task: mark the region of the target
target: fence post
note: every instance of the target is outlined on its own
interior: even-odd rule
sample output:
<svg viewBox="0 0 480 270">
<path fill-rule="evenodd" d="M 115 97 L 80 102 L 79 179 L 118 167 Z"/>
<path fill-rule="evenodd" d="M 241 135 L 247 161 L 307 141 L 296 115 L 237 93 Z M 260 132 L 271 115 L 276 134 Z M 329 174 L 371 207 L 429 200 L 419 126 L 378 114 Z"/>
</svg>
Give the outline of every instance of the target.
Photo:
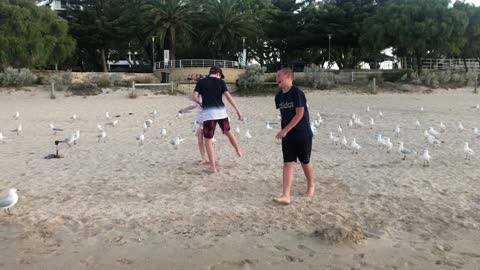
<svg viewBox="0 0 480 270">
<path fill-rule="evenodd" d="M 136 94 L 135 81 L 132 81 L 132 94 L 130 95 L 135 96 Z"/>
<path fill-rule="evenodd" d="M 479 92 L 477 91 L 478 85 L 478 73 L 475 77 L 475 81 L 474 92 L 476 94 Z"/>
<path fill-rule="evenodd" d="M 372 92 L 374 94 L 378 93 L 376 91 L 376 79 L 377 78 L 373 77 Z"/>
<path fill-rule="evenodd" d="M 55 93 L 55 84 L 53 80 L 51 83 L 51 90 L 50 97 L 51 99 L 55 99 L 56 98 Z"/>
<path fill-rule="evenodd" d="M 354 73 L 352 70 L 351 75 L 351 81 L 353 84 L 354 80 Z"/>
</svg>

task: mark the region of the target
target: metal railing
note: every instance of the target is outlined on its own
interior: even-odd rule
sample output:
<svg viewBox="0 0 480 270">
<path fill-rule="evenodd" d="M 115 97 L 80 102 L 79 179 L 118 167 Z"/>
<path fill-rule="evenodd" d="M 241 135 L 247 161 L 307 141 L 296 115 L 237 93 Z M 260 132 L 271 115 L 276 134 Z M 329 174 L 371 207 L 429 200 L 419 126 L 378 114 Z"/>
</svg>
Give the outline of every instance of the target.
<svg viewBox="0 0 480 270">
<path fill-rule="evenodd" d="M 468 71 L 480 72 L 480 62 L 476 59 L 421 59 L 421 68 L 425 70 L 432 70 L 455 71 L 465 71 L 467 67 Z M 400 61 L 402 61 L 402 67 L 414 69 L 418 68 L 417 60 L 410 58 L 404 58 Z"/>
<path fill-rule="evenodd" d="M 243 68 L 238 61 L 223 60 L 211 59 L 181 59 L 179 60 L 172 60 L 165 62 L 166 61 L 155 62 L 155 68 L 157 69 L 180 68 L 203 67 L 219 66 L 223 68 L 234 68 L 238 69 Z"/>
</svg>

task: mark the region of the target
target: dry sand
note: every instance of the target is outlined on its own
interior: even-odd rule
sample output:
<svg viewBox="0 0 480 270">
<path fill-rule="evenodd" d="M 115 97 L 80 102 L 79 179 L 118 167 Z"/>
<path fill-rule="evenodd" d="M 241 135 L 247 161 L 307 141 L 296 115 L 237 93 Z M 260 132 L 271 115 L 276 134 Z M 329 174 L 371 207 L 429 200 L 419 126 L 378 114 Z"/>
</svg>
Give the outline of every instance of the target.
<svg viewBox="0 0 480 270">
<path fill-rule="evenodd" d="M 472 94 L 470 89 L 403 94 L 383 94 L 373 95 L 332 92 L 307 92 L 312 120 L 319 111 L 325 120 L 314 140 L 312 157 L 317 191 L 312 202 L 303 197 L 306 185 L 300 166 L 296 167 L 291 206 L 280 206 L 272 202 L 273 197 L 281 195 L 282 149 L 274 138 L 278 125 L 272 131 L 265 128 L 265 121 L 279 122 L 272 97 L 235 98 L 248 120 L 245 124 L 233 119 L 232 126 L 242 129 L 239 138 L 245 157 L 237 158 L 225 136 L 217 135 L 217 150 L 220 167 L 217 175 L 201 173 L 205 166 L 196 164 L 199 158 L 195 137 L 190 128 L 194 113 L 175 119 L 176 110 L 190 104 L 185 96 L 150 95 L 128 100 L 124 90 L 87 98 L 58 96 L 56 100 L 49 99 L 47 90 L 34 89 L 29 92 L 0 93 L 0 132 L 14 140 L 0 145 L 0 192 L 5 193 L 11 187 L 19 188 L 19 202 L 12 210 L 14 216 L 0 215 L 0 269 L 480 269 L 480 169 L 479 165 L 480 143 L 472 134 L 471 127 L 480 126 L 480 111 L 470 107 L 480 102 L 480 96 Z M 441 119 L 448 127 L 442 135 L 443 145 L 429 150 L 432 158 L 430 167 L 423 167 L 420 160 L 410 157 L 404 162 L 396 151 L 389 154 L 375 146 L 375 134 L 380 133 L 392 137 L 396 123 L 402 127 L 401 139 L 418 153 L 424 148 L 423 130 L 413 126 L 416 118 L 425 126 L 437 127 Z M 343 126 L 348 139 L 354 137 L 364 147 L 357 156 L 331 143 L 327 135 L 329 131 L 335 132 L 339 123 Z M 54 140 L 67 137 L 78 129 L 82 132 L 79 143 L 71 147 L 60 145 L 60 152 L 66 158 L 48 161 L 42 157 L 55 151 Z M 107 143 L 96 143 L 96 123 L 106 124 L 105 111 L 120 116 L 117 127 L 107 127 Z M 142 123 L 155 108 L 159 112 L 141 147 L 134 138 L 142 129 Z M 352 112 L 366 124 L 372 115 L 378 126 L 353 129 L 345 126 Z M 462 149 L 464 140 L 478 153 L 471 161 L 465 161 Z M 169 142 L 177 135 L 186 139 L 176 151 Z M 55 135 L 48 130 L 49 122 L 66 130 Z M 10 132 L 21 122 L 25 131 L 18 136 Z M 454 129 L 461 119 L 467 130 L 459 132 Z M 244 135 L 248 128 L 253 136 L 248 142 Z M 162 127 L 168 129 L 166 138 L 159 135 Z M 18 121 L 12 117 L 17 110 L 22 115 Z M 383 111 L 385 119 L 378 118 L 377 110 Z M 79 119 L 72 123 L 69 119 L 75 113 Z"/>
</svg>

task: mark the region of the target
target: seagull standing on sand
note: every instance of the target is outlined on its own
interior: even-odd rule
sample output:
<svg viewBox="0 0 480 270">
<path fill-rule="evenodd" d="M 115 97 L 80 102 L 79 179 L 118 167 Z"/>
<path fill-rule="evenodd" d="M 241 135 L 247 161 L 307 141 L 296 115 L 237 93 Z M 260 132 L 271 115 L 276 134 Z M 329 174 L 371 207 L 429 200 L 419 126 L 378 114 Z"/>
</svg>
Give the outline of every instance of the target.
<svg viewBox="0 0 480 270">
<path fill-rule="evenodd" d="M 421 125 L 419 121 L 420 120 L 416 120 L 415 122 L 415 126 L 420 127 Z"/>
<path fill-rule="evenodd" d="M 165 128 L 161 128 L 160 132 L 161 136 L 166 136 L 167 132 Z"/>
<path fill-rule="evenodd" d="M 136 140 L 138 141 L 139 145 L 143 145 L 144 144 L 144 140 L 145 138 L 144 133 L 140 133 L 140 134 L 136 136 Z"/>
<path fill-rule="evenodd" d="M 175 139 L 170 142 L 173 146 L 174 144 L 175 149 L 178 149 L 179 145 L 186 139 L 182 139 L 178 137 L 175 138 Z"/>
<path fill-rule="evenodd" d="M 103 131 L 103 129 L 101 125 L 97 123 L 97 128 L 99 131 Z"/>
<path fill-rule="evenodd" d="M 460 121 L 458 124 L 458 129 L 459 131 L 463 131 L 464 129 L 463 123 Z"/>
<path fill-rule="evenodd" d="M 150 112 L 150 116 L 151 114 L 154 119 L 158 114 L 159 113 L 155 110 L 152 112 Z"/>
<path fill-rule="evenodd" d="M 65 139 L 61 141 L 61 143 L 65 143 L 68 144 L 69 147 L 71 147 L 71 144 L 75 142 L 75 134 L 72 134 L 70 137 L 66 138 Z"/>
<path fill-rule="evenodd" d="M 446 127 L 442 121 L 440 121 L 439 126 L 443 133 L 446 129 Z"/>
<path fill-rule="evenodd" d="M 348 142 L 345 136 L 343 136 L 341 142 L 342 148 L 343 148 L 347 149 L 348 147 Z"/>
<path fill-rule="evenodd" d="M 387 153 L 391 153 L 390 152 L 393 147 L 393 144 L 388 136 L 387 138 L 386 136 L 385 140 L 386 140 L 385 144 L 387 148 Z"/>
<path fill-rule="evenodd" d="M 80 136 L 80 131 L 78 130 L 77 129 L 74 135 L 74 143 L 75 145 L 78 140 L 79 140 Z"/>
<path fill-rule="evenodd" d="M 107 125 L 114 127 L 118 124 L 119 120 L 114 120 L 114 121 L 104 124 Z"/>
<path fill-rule="evenodd" d="M 373 118 L 370 118 L 370 125 L 373 130 L 374 125 L 375 127 L 375 122 Z"/>
<path fill-rule="evenodd" d="M 476 128 L 472 128 L 474 134 L 478 136 L 476 137 L 480 136 L 480 130 L 479 129 L 475 127 Z"/>
<path fill-rule="evenodd" d="M 0 133 L 0 142 L 4 143 L 8 141 L 10 140 L 6 137 L 5 138 L 1 132 Z"/>
<path fill-rule="evenodd" d="M 357 143 L 355 138 L 353 138 L 351 143 L 351 147 L 353 151 L 352 154 L 356 154 L 354 153 L 358 154 L 358 150 L 362 149 L 361 148 L 361 146 Z"/>
<path fill-rule="evenodd" d="M 329 139 L 332 140 L 333 143 L 336 144 L 340 141 L 340 138 L 339 137 L 335 137 L 332 132 L 329 132 Z"/>
<path fill-rule="evenodd" d="M 21 132 L 22 130 L 22 126 L 20 123 L 17 128 L 17 129 L 12 130 L 11 132 L 17 133 L 18 136 Z"/>
<path fill-rule="evenodd" d="M 236 134 L 240 134 L 240 128 L 237 126 L 234 131 Z"/>
<path fill-rule="evenodd" d="M 269 129 L 274 129 L 270 126 L 270 122 L 268 120 L 266 123 L 266 128 Z M 312 128 L 312 130 L 313 130 L 313 129 Z"/>
<path fill-rule="evenodd" d="M 337 130 L 339 133 L 343 133 L 343 130 L 341 126 L 339 125 L 337 129 Z"/>
<path fill-rule="evenodd" d="M 401 130 L 399 125 L 396 125 L 396 128 L 394 130 L 394 134 L 396 138 L 400 137 L 400 134 Z"/>
<path fill-rule="evenodd" d="M 414 152 L 409 149 L 405 147 L 403 142 L 399 142 L 400 145 L 398 150 L 401 155 L 403 155 L 403 158 L 401 159 L 405 160 L 407 155 L 414 153 Z"/>
<path fill-rule="evenodd" d="M 57 132 L 59 132 L 63 131 L 63 129 L 57 128 L 52 124 L 49 124 L 50 129 L 53 133 L 53 135 L 56 135 Z"/>
<path fill-rule="evenodd" d="M 107 119 L 111 119 L 111 118 L 108 111 L 106 113 L 105 111 L 105 116 Z"/>
<path fill-rule="evenodd" d="M 18 201 L 17 189 L 13 188 L 9 190 L 9 194 L 5 197 L 4 198 L 0 198 L 0 209 L 3 209 L 6 214 L 8 215 L 12 215 L 11 211 L 10 213 L 10 208 L 14 206 Z"/>
<path fill-rule="evenodd" d="M 249 130 L 247 130 L 245 134 L 245 136 L 247 139 L 251 139 L 252 137 L 252 135 L 251 135 Z"/>
<path fill-rule="evenodd" d="M 464 148 L 463 148 L 465 155 L 466 153 L 466 158 L 464 159 L 470 160 L 473 155 L 475 154 L 473 150 L 469 147 L 469 143 L 467 142 L 464 143 Z"/>
<path fill-rule="evenodd" d="M 381 118 L 385 117 L 384 116 L 381 110 L 380 112 L 379 110 L 378 114 L 380 117 Z"/>
<path fill-rule="evenodd" d="M 427 148 L 426 150 L 425 148 L 424 152 L 420 158 L 420 159 L 424 161 L 424 166 L 428 166 L 430 165 L 430 161 L 431 157 Z"/>
<path fill-rule="evenodd" d="M 367 105 L 366 112 L 370 112 L 370 107 L 368 106 Z"/>
<path fill-rule="evenodd" d="M 20 116 L 20 113 L 17 111 L 13 117 L 15 120 L 18 120 Z"/>
<path fill-rule="evenodd" d="M 434 136 L 435 137 L 437 137 L 441 134 L 432 127 L 429 127 L 428 132 L 430 134 Z"/>
<path fill-rule="evenodd" d="M 74 114 L 69 118 L 73 121 L 72 122 L 76 120 L 77 118 L 77 116 L 78 115 Z"/>
</svg>

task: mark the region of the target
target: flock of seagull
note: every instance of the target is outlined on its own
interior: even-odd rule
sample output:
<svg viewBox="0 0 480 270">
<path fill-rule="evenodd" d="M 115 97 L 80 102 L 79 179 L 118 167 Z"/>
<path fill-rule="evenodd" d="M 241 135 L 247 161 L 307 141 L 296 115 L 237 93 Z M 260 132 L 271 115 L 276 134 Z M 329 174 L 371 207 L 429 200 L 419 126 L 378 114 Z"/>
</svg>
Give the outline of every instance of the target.
<svg viewBox="0 0 480 270">
<path fill-rule="evenodd" d="M 433 148 L 446 142 L 442 138 L 442 134 L 447 132 L 447 127 L 443 121 L 439 121 L 438 130 L 431 126 L 423 130 L 424 146 L 422 154 L 418 156 L 423 162 L 423 166 L 429 166 L 432 158 L 429 147 Z M 331 131 L 327 134 L 330 141 L 344 149 L 350 149 L 353 154 L 357 154 L 363 149 L 362 145 L 358 143 L 354 136 L 349 143 L 344 133 L 344 128 L 338 124 L 337 134 Z M 393 138 L 397 139 L 398 151 L 404 161 L 409 156 L 417 155 L 417 153 L 406 146 L 404 142 L 400 138 L 402 131 L 401 125 L 396 125 L 393 131 Z M 376 125 L 374 119 L 370 116 L 369 124 L 365 124 L 353 113 L 348 121 L 347 126 L 350 128 L 367 128 L 374 129 Z M 392 151 L 394 144 L 391 138 L 379 133 L 375 136 L 376 140 L 373 142 L 388 153 Z M 466 140 L 463 144 L 463 151 L 466 160 L 470 160 L 475 155 L 475 151 L 470 146 Z M 314 134 L 317 134 L 317 129 L 325 122 L 320 113 L 317 113 L 317 118 L 311 124 L 311 128 Z M 465 128 L 461 120 L 456 125 L 456 132 L 464 132 Z M 480 138 L 480 129 L 476 127 L 472 127 L 472 135 L 477 138 Z M 416 118 L 415 123 L 416 129 L 423 129 L 420 121 Z M 383 111 L 378 111 L 378 117 L 385 118 Z M 371 110 L 368 105 L 365 111 L 370 114 Z M 480 110 L 480 104 L 471 107 Z M 420 112 L 425 112 L 424 108 L 420 107 Z"/>
</svg>

